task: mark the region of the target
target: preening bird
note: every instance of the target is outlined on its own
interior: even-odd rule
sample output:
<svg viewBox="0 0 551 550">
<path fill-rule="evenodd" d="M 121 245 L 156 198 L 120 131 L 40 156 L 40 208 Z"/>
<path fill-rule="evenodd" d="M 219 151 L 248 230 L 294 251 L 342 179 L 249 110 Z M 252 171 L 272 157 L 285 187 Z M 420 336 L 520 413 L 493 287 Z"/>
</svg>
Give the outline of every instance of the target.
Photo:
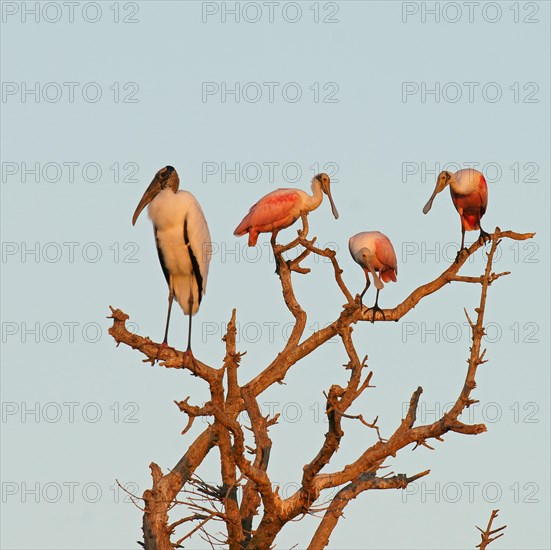
<svg viewBox="0 0 551 550">
<path fill-rule="evenodd" d="M 234 231 L 234 236 L 241 236 L 249 233 L 248 246 L 256 246 L 259 233 L 272 232 L 271 243 L 274 248 L 275 240 L 279 231 L 290 226 L 299 218 L 316 209 L 322 203 L 323 193 L 328 196 L 335 219 L 339 216 L 331 195 L 330 186 L 330 178 L 326 173 L 320 173 L 313 178 L 311 187 L 313 194 L 311 195 L 300 189 L 286 188 L 280 188 L 266 195 L 250 208 L 248 213 Z"/>
<path fill-rule="evenodd" d="M 491 236 L 481 228 L 480 221 L 486 211 L 488 198 L 488 193 L 486 180 L 480 171 L 471 168 L 460 170 L 454 173 L 443 171 L 439 174 L 434 192 L 422 210 L 426 215 L 431 208 L 435 197 L 449 185 L 452 201 L 461 219 L 462 238 L 461 245 L 456 261 L 464 248 L 465 231 L 480 230 L 479 240 L 483 242 Z"/>
<path fill-rule="evenodd" d="M 166 166 L 158 171 L 140 201 L 131 220 L 133 225 L 144 208 L 148 205 L 148 214 L 153 224 L 159 260 L 169 288 L 168 309 L 165 332 L 162 346 L 166 348 L 172 304 L 174 297 L 185 314 L 189 316 L 187 352 L 191 354 L 191 336 L 192 316 L 198 311 L 202 297 L 205 293 L 211 254 L 211 239 L 206 219 L 198 202 L 192 194 L 179 188 L 179 177 L 173 166 Z"/>
<path fill-rule="evenodd" d="M 384 319 L 384 314 L 378 305 L 379 292 L 384 286 L 382 281 L 387 282 L 391 281 L 396 282 L 398 272 L 396 255 L 391 242 L 387 236 L 378 231 L 370 231 L 366 232 L 361 232 L 353 236 L 349 240 L 349 249 L 353 259 L 363 268 L 366 278 L 366 285 L 360 296 L 360 304 L 371 283 L 369 278 L 369 274 L 373 276 L 374 284 L 377 289 L 375 305 L 371 308 L 373 312 L 372 322 L 374 322 L 376 312 L 380 310 Z"/>
</svg>

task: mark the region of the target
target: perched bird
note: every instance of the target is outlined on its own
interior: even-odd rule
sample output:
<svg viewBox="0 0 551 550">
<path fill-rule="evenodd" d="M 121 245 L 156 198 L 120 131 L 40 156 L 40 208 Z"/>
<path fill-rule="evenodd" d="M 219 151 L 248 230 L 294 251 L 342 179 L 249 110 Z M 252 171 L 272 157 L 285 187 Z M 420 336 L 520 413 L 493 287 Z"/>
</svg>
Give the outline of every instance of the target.
<svg viewBox="0 0 551 550">
<path fill-rule="evenodd" d="M 189 316 L 187 352 L 191 354 L 191 334 L 192 316 L 198 311 L 202 297 L 205 293 L 211 253 L 211 239 L 207 223 L 200 205 L 192 194 L 183 190 L 179 190 L 179 177 L 173 166 L 166 166 L 159 170 L 146 190 L 135 211 L 132 220 L 133 226 L 144 208 L 148 205 L 148 214 L 153 224 L 159 260 L 169 288 L 167 321 L 162 347 L 167 347 L 167 339 L 172 305 L 174 297 L 185 314 Z"/>
<path fill-rule="evenodd" d="M 443 171 L 439 174 L 434 192 L 422 210 L 426 215 L 431 208 L 435 197 L 449 185 L 452 201 L 461 218 L 462 237 L 461 246 L 456 258 L 456 262 L 464 248 L 465 231 L 480 230 L 479 241 L 483 242 L 491 236 L 481 228 L 480 221 L 486 211 L 488 196 L 487 183 L 482 173 L 477 170 L 469 168 L 460 170 L 454 173 Z"/>
<path fill-rule="evenodd" d="M 331 195 L 330 186 L 330 179 L 327 174 L 322 173 L 315 176 L 312 180 L 312 196 L 302 190 L 289 188 L 280 188 L 266 195 L 250 208 L 248 213 L 234 231 L 234 236 L 241 236 L 249 233 L 248 246 L 256 246 L 259 233 L 268 232 L 272 233 L 271 241 L 272 247 L 275 247 L 275 240 L 279 231 L 290 226 L 299 218 L 306 215 L 321 204 L 324 192 L 328 197 L 335 220 L 339 216 Z"/>
<path fill-rule="evenodd" d="M 361 232 L 353 236 L 349 240 L 349 248 L 352 258 L 363 268 L 366 278 L 366 285 L 360 296 L 360 304 L 371 283 L 369 277 L 370 272 L 373 277 L 374 283 L 377 289 L 375 305 L 371 308 L 373 312 L 372 322 L 374 323 L 376 311 L 380 311 L 384 319 L 384 314 L 378 305 L 379 292 L 384 286 L 382 280 L 386 283 L 390 281 L 396 282 L 397 278 L 397 260 L 395 252 L 391 242 L 386 235 L 377 231 L 369 231 L 367 232 Z"/>
</svg>

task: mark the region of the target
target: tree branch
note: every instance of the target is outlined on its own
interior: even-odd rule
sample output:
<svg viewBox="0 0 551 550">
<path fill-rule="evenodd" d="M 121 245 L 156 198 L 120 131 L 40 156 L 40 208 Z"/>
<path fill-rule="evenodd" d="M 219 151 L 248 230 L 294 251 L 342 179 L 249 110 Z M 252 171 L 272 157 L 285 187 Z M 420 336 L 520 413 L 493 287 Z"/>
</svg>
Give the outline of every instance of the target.
<svg viewBox="0 0 551 550">
<path fill-rule="evenodd" d="M 363 473 L 358 476 L 356 480 L 350 483 L 340 490 L 332 500 L 330 505 L 316 530 L 307 550 L 323 550 L 329 543 L 330 536 L 343 514 L 343 511 L 350 501 L 354 499 L 360 494 L 368 490 L 405 489 L 408 484 L 429 474 L 430 469 L 410 477 L 403 475 L 397 475 L 387 478 L 376 477 L 370 472 Z"/>
<path fill-rule="evenodd" d="M 385 440 L 380 435 L 376 420 L 370 424 L 360 415 L 347 414 L 348 409 L 369 385 L 373 373 L 361 376 L 367 360 L 360 361 L 352 340 L 352 326 L 358 322 L 372 321 L 372 313 L 361 307 L 358 296 L 355 300 L 346 286 L 334 250 L 316 248 L 315 239 L 307 241 L 308 222 L 303 216 L 303 229 L 294 241 L 285 246 L 275 245 L 274 250 L 280 265 L 279 273 L 284 301 L 295 321 L 291 335 L 282 350 L 263 371 L 243 386 L 239 386 L 238 369 L 242 355 L 236 351 L 235 309 L 232 313 L 225 338 L 226 354 L 221 368 L 213 368 L 179 351 L 168 348 L 128 331 L 125 324 L 129 316 L 120 310 L 111 308 L 113 324 L 108 331 L 118 344 L 123 343 L 142 352 L 152 364 L 159 358 L 165 368 L 184 368 L 209 383 L 211 400 L 200 407 L 189 404 L 189 397 L 176 403 L 189 417 L 184 433 L 188 431 L 196 416 L 213 416 L 213 424 L 197 437 L 172 471 L 164 475 L 156 464 L 151 464 L 153 486 L 142 495 L 145 505 L 143 524 L 145 548 L 153 550 L 172 550 L 175 545 L 170 540 L 173 530 L 193 518 L 202 522 L 176 544 L 200 530 L 212 545 L 217 541 L 203 529 L 207 519 L 223 519 L 229 532 L 225 542 L 230 548 L 265 549 L 269 547 L 285 523 L 310 510 L 323 489 L 343 486 L 333 500 L 312 540 L 311 548 L 323 548 L 347 503 L 365 490 L 403 487 L 415 479 L 427 475 L 428 471 L 413 476 L 375 477 L 387 459 L 409 444 L 431 448 L 426 440 L 435 439 L 442 441 L 442 435 L 449 431 L 465 434 L 477 434 L 487 430 L 483 424 L 467 425 L 458 420 L 461 413 L 475 401 L 469 396 L 476 386 L 475 379 L 477 367 L 486 362 L 481 345 L 487 290 L 491 283 L 509 272 L 494 274 L 491 269 L 495 251 L 501 239 L 526 240 L 535 234 L 495 230 L 484 274 L 478 277 L 458 275 L 460 268 L 482 245 L 477 241 L 434 280 L 417 288 L 400 304 L 377 315 L 375 320 L 398 321 L 422 300 L 452 282 L 481 285 L 481 296 L 475 323 L 467 315 L 472 333 L 472 343 L 465 382 L 454 406 L 433 424 L 415 426 L 417 408 L 422 391 L 420 387 L 414 392 L 406 415 L 389 439 Z M 256 398 L 276 382 L 282 382 L 290 368 L 336 335 L 340 336 L 349 359 L 350 377 L 345 388 L 332 384 L 327 396 L 326 410 L 329 428 L 318 454 L 303 470 L 301 489 L 283 501 L 272 488 L 267 471 L 272 442 L 268 436 L 268 427 L 277 421 L 277 417 L 270 420 L 261 416 Z M 334 322 L 303 339 L 307 316 L 293 290 L 292 272 L 304 273 L 309 270 L 299 265 L 311 254 L 331 259 L 335 282 L 347 300 Z M 222 484 L 214 497 L 222 503 L 225 512 L 209 510 L 196 503 L 189 504 L 196 514 L 168 524 L 168 511 L 175 504 L 179 493 L 214 446 L 219 446 Z M 334 473 L 322 473 L 337 450 L 343 435 L 342 418 L 358 420 L 377 431 L 378 441 L 361 454 L 353 463 Z M 253 463 L 245 457 L 246 448 L 243 430 L 237 418 L 241 411 L 248 411 L 255 442 Z M 304 249 L 295 259 L 285 262 L 280 254 L 300 245 Z M 264 511 L 257 529 L 253 530 L 253 520 L 262 502 Z M 240 506 L 237 490 L 243 476 L 246 480 Z M 237 480 L 236 467 L 242 474 Z"/>
<path fill-rule="evenodd" d="M 109 318 L 113 319 L 113 325 L 108 330 L 109 334 L 114 338 L 118 345 L 123 343 L 143 353 L 147 358 L 143 362 L 150 362 L 153 366 L 156 361 L 163 361 L 162 366 L 169 368 L 182 368 L 186 369 L 210 383 L 216 380 L 220 375 L 219 371 L 212 368 L 197 360 L 192 360 L 189 355 L 169 347 L 164 347 L 159 344 L 154 342 L 147 337 L 142 337 L 128 331 L 125 324 L 129 317 L 128 315 L 119 309 L 109 306 L 111 311 Z"/>
<path fill-rule="evenodd" d="M 388 441 L 378 441 L 366 451 L 355 461 L 347 466 L 341 471 L 329 474 L 318 474 L 310 483 L 308 497 L 314 501 L 322 490 L 352 482 L 362 475 L 376 472 L 388 457 L 394 457 L 399 450 L 412 443 L 429 447 L 425 440 L 432 438 L 440 439 L 443 434 L 450 431 L 466 434 L 477 434 L 487 430 L 483 424 L 470 426 L 459 422 L 458 417 L 466 407 L 471 404 L 470 393 L 476 386 L 475 381 L 476 369 L 483 361 L 483 356 L 480 352 L 481 339 L 484 333 L 483 324 L 488 287 L 490 283 L 493 257 L 500 241 L 497 235 L 493 235 L 490 253 L 488 253 L 481 293 L 480 303 L 477 309 L 477 321 L 472 330 L 472 343 L 465 383 L 452 409 L 436 422 L 430 425 L 414 427 L 417 407 L 422 391 L 421 386 L 413 393 L 406 416 Z M 287 517 L 294 518 L 304 509 L 304 490 L 299 490 L 282 503 Z"/>
<path fill-rule="evenodd" d="M 481 550 L 485 550 L 490 543 L 501 537 L 505 533 L 501 533 L 496 536 L 492 536 L 497 533 L 506 529 L 507 525 L 492 530 L 492 526 L 493 522 L 498 515 L 499 510 L 497 509 L 492 511 L 488 524 L 485 530 L 483 530 L 479 527 L 476 528 L 481 532 L 481 542 L 475 547 Z"/>
</svg>

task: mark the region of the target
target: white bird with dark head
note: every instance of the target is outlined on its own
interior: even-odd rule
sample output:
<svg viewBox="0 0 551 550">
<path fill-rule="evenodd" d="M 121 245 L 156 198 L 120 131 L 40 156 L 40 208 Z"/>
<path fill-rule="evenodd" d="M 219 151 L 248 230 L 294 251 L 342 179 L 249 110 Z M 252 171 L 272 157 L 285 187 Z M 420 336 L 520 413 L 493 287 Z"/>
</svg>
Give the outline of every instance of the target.
<svg viewBox="0 0 551 550">
<path fill-rule="evenodd" d="M 169 304 L 164 338 L 162 346 L 166 348 L 172 303 L 174 298 L 189 317 L 188 339 L 187 352 L 191 353 L 191 317 L 198 311 L 203 295 L 205 294 L 212 248 L 210 235 L 207 223 L 200 205 L 192 194 L 179 188 L 179 177 L 173 166 L 166 166 L 158 171 L 136 208 L 132 221 L 133 226 L 144 208 L 148 205 L 148 214 L 153 224 L 159 260 L 169 287 Z"/>
</svg>

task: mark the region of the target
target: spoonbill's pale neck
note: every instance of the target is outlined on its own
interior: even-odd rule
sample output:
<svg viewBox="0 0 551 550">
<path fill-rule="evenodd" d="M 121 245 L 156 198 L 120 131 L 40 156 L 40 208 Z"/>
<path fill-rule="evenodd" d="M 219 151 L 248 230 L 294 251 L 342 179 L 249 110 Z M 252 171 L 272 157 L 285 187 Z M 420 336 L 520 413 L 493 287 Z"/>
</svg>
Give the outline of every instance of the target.
<svg viewBox="0 0 551 550">
<path fill-rule="evenodd" d="M 374 261 L 375 259 L 374 254 L 369 248 L 363 247 L 365 248 L 360 249 L 358 256 L 361 259 L 358 263 L 368 270 L 372 274 L 375 286 L 379 290 L 385 287 L 376 272 L 374 268 Z M 369 287 L 369 279 L 367 279 L 368 283 L 365 288 L 361 295 L 362 298 Z"/>
</svg>

